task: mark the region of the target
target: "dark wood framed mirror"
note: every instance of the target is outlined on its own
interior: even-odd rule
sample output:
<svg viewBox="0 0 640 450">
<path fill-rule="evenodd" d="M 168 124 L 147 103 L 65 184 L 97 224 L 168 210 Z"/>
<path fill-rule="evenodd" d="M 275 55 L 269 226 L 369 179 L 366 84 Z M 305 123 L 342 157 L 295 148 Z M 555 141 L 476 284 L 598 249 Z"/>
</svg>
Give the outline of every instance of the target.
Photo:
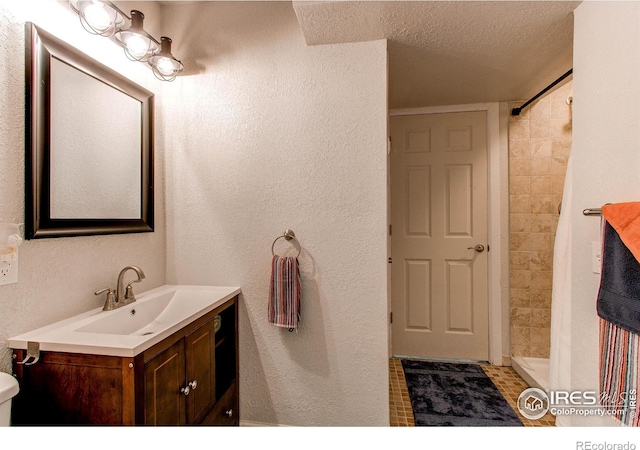
<svg viewBox="0 0 640 450">
<path fill-rule="evenodd" d="M 154 210 L 153 93 L 135 83 L 31 23 L 26 23 L 26 52 L 25 233 L 27 239 L 107 234 L 153 232 Z"/>
</svg>

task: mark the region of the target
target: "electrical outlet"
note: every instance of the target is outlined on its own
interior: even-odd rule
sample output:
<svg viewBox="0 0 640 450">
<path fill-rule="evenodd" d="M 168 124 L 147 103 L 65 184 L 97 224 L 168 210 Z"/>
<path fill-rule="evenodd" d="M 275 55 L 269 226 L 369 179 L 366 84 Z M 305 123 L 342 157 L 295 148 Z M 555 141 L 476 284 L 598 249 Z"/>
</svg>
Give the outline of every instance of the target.
<svg viewBox="0 0 640 450">
<path fill-rule="evenodd" d="M 0 261 L 0 285 L 12 284 L 18 282 L 18 261 L 17 260 L 13 261 Z"/>
</svg>

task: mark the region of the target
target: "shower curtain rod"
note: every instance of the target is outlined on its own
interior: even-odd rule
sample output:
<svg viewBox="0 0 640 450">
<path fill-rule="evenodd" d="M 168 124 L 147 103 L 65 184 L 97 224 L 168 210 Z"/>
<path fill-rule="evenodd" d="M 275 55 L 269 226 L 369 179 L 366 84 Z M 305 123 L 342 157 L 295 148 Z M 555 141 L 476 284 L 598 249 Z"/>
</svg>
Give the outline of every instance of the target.
<svg viewBox="0 0 640 450">
<path fill-rule="evenodd" d="M 570 75 L 571 75 L 574 69 L 570 69 L 564 74 L 552 83 L 529 100 L 520 107 L 518 108 L 513 108 L 511 112 L 511 116 L 519 116 L 523 109 L 543 95 L 548 91 Z"/>
</svg>

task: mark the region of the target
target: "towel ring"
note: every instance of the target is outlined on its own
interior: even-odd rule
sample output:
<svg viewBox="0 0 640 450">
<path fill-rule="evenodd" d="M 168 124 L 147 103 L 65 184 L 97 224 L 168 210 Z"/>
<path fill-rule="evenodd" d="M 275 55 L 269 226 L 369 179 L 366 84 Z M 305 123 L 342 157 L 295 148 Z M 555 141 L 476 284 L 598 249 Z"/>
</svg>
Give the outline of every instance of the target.
<svg viewBox="0 0 640 450">
<path fill-rule="evenodd" d="M 274 248 L 275 244 L 279 239 L 284 238 L 288 241 L 295 240 L 298 244 L 298 253 L 296 256 L 296 258 L 300 256 L 301 248 L 300 242 L 298 240 L 295 236 L 295 234 L 292 230 L 288 229 L 287 228 L 283 234 L 283 235 L 279 236 L 273 241 L 271 251 L 272 249 L 272 255 L 275 256 Z"/>
</svg>

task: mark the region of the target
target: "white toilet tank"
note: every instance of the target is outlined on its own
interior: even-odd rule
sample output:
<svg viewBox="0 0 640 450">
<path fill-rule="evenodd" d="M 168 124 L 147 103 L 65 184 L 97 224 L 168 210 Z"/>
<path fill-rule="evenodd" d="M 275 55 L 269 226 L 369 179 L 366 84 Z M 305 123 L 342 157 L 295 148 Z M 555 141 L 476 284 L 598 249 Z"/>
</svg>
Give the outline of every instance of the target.
<svg viewBox="0 0 640 450">
<path fill-rule="evenodd" d="M 0 426 L 10 426 L 11 402 L 12 398 L 19 392 L 19 386 L 17 380 L 12 376 L 6 373 L 0 372 Z"/>
</svg>

